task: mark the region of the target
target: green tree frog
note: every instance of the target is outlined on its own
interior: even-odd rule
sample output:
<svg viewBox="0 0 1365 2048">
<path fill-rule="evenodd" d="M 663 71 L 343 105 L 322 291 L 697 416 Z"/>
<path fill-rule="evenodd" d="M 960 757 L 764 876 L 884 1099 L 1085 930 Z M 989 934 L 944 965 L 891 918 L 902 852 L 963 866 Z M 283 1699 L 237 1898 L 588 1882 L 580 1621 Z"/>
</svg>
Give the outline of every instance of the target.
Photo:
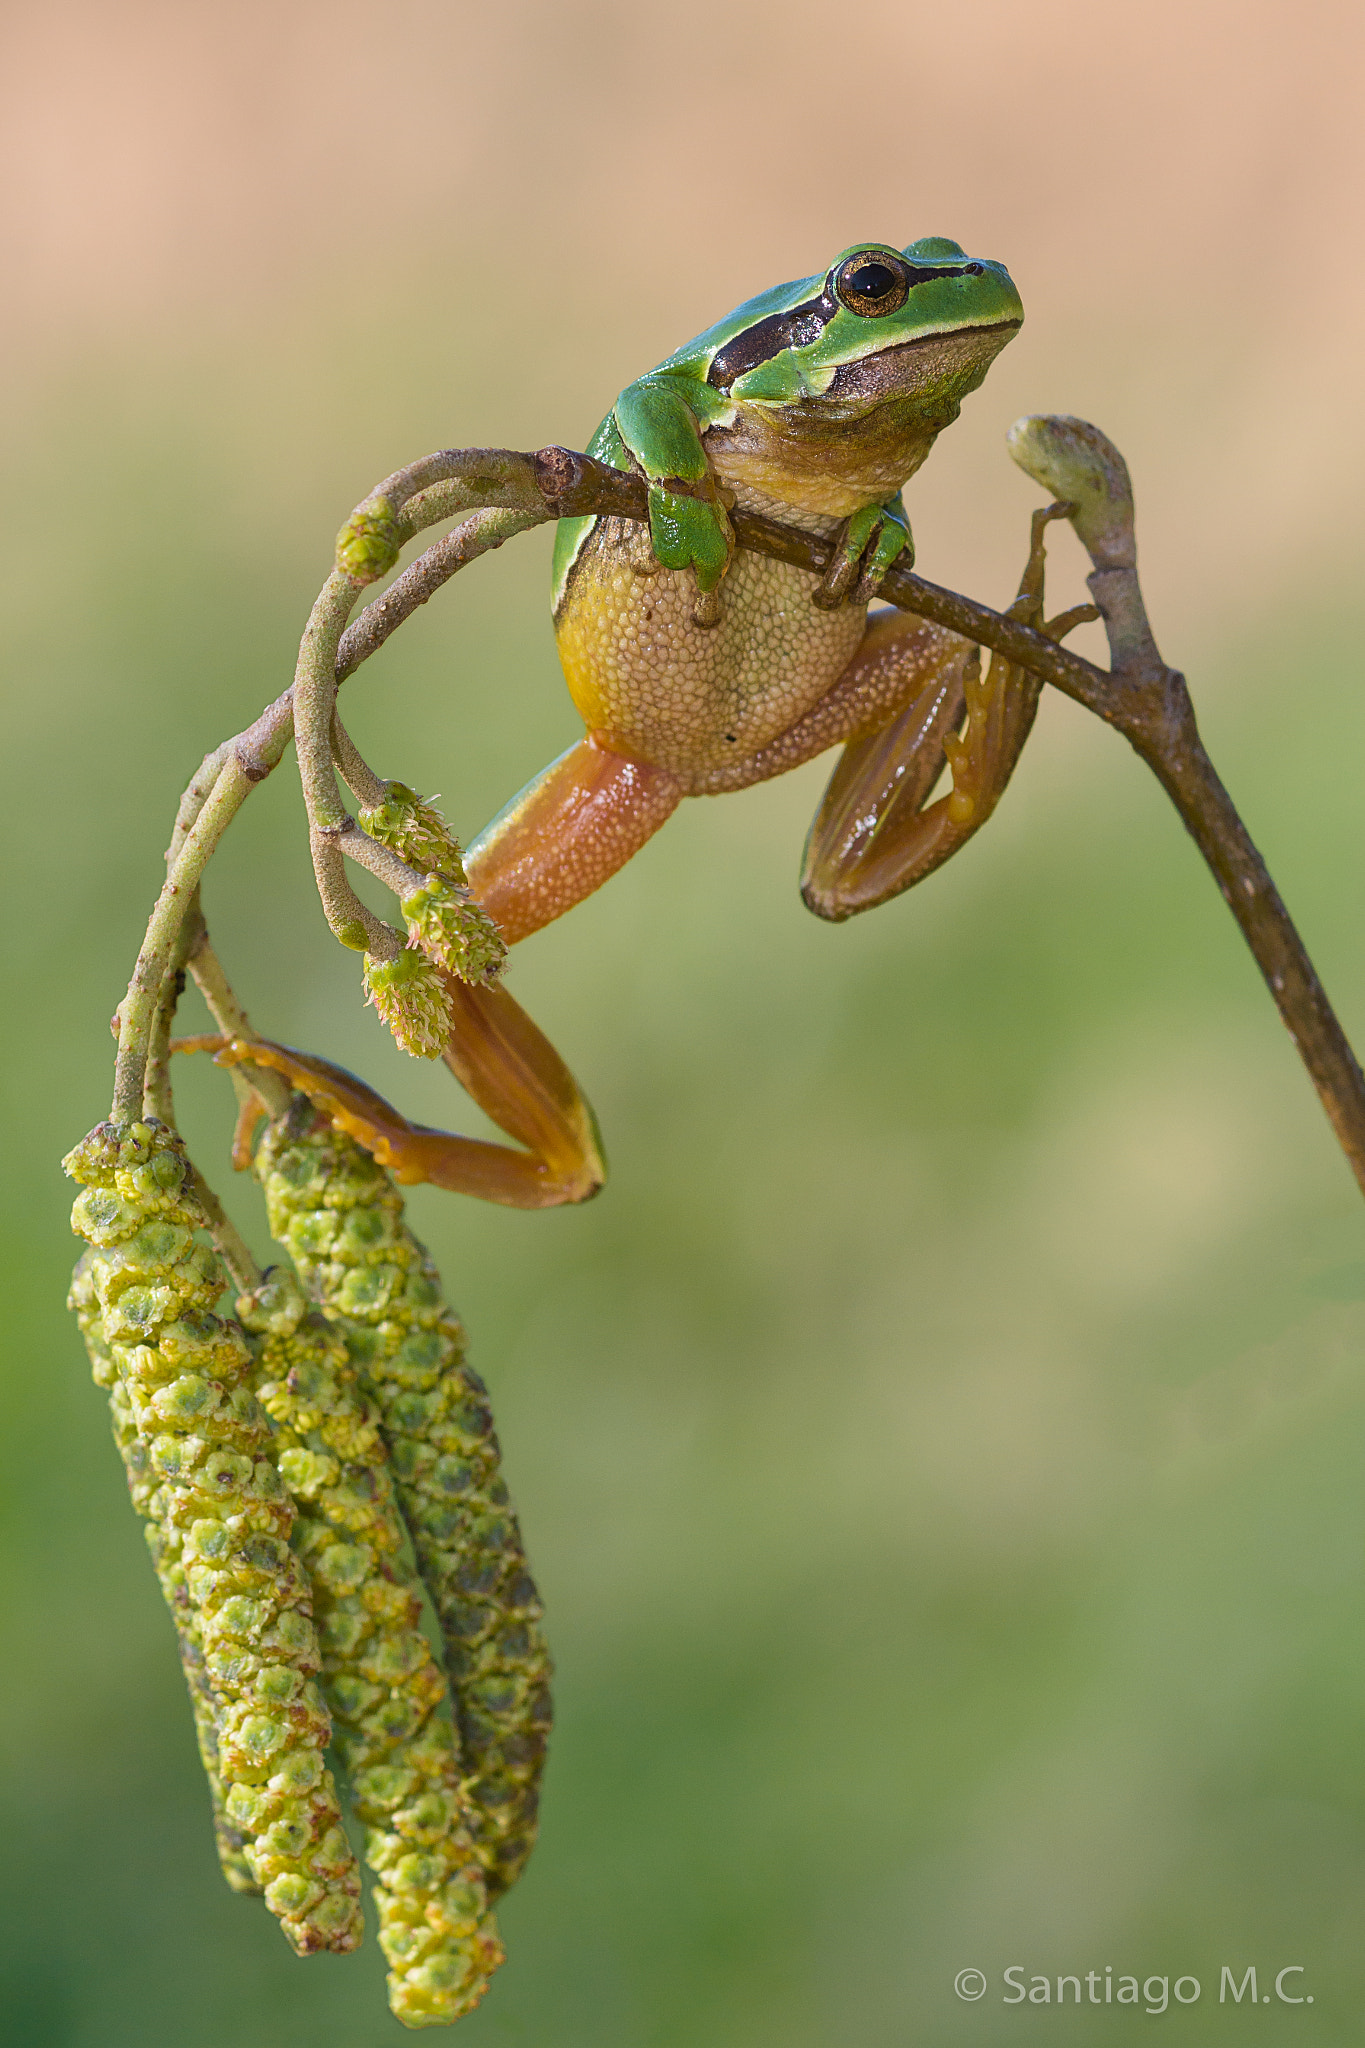
<svg viewBox="0 0 1365 2048">
<path fill-rule="evenodd" d="M 807 853 L 804 895 L 817 914 L 840 919 L 910 884 L 930 849 L 918 808 L 944 764 L 944 740 L 962 716 L 966 646 L 952 635 L 900 612 L 867 613 L 888 565 L 913 551 L 900 491 L 1023 321 L 1021 301 L 1006 269 L 935 235 L 900 248 L 865 242 L 844 250 L 824 272 L 767 290 L 712 326 L 623 391 L 588 445 L 597 458 L 648 479 L 650 525 L 605 516 L 561 521 L 554 558 L 554 614 L 561 665 L 588 735 L 525 788 L 469 847 L 470 885 L 511 942 L 551 921 L 601 884 L 659 828 L 684 796 L 723 793 L 772 777 L 842 741 L 862 765 L 859 785 L 883 790 L 876 851 L 817 826 Z M 837 540 L 835 559 L 823 577 L 735 547 L 728 512 L 736 503 Z"/>
<path fill-rule="evenodd" d="M 558 653 L 586 735 L 527 785 L 470 845 L 465 864 L 471 890 L 511 944 L 549 923 L 599 887 L 659 829 L 683 798 L 741 790 L 841 745 L 843 750 L 806 842 L 801 893 L 812 912 L 835 922 L 887 900 L 941 864 L 986 820 L 1005 785 L 1036 711 L 1039 684 L 996 659 L 983 681 L 977 651 L 953 633 L 898 610 L 867 611 L 888 566 L 913 550 L 901 492 L 1023 320 L 1021 301 L 1005 268 L 934 235 L 900 248 L 870 241 L 844 250 L 824 272 L 762 292 L 622 391 L 589 445 L 597 458 L 648 480 L 649 523 L 602 515 L 561 521 L 554 558 L 553 603 Z M 467 985 L 445 976 L 455 1019 L 444 1058 L 463 1084 L 524 1151 L 410 1126 L 361 1083 L 310 1057 L 253 1042 L 251 1058 L 275 1064 L 399 1174 L 523 1207 L 584 1199 L 605 1175 L 591 1114 L 562 1061 L 503 988 Z M 735 507 L 768 514 L 833 542 L 823 576 L 735 546 L 729 513 Z M 1013 615 L 1042 626 L 1042 530 L 1055 509 L 1035 517 L 1033 547 Z M 947 762 L 952 790 L 929 801 Z"/>
</svg>

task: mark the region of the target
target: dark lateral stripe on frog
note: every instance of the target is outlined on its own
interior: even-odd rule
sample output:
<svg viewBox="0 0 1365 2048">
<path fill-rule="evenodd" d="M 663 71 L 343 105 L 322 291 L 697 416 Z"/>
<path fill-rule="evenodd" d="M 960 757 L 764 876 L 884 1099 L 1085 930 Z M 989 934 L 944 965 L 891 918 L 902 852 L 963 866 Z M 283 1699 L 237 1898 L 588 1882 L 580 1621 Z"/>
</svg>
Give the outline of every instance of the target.
<svg viewBox="0 0 1365 2048">
<path fill-rule="evenodd" d="M 750 370 L 782 353 L 787 348 L 812 346 L 841 307 L 828 277 L 820 294 L 787 311 L 768 316 L 724 346 L 713 359 L 707 374 L 707 383 L 723 391 Z M 910 288 L 932 279 L 979 274 L 980 264 L 921 266 L 906 264 Z"/>
</svg>

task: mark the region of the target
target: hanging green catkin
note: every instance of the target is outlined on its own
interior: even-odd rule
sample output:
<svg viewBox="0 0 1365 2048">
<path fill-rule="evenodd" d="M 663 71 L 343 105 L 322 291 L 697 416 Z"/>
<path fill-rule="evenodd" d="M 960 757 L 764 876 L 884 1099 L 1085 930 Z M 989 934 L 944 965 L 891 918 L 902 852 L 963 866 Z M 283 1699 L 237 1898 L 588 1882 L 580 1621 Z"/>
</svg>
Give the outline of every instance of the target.
<svg viewBox="0 0 1365 2048">
<path fill-rule="evenodd" d="M 535 1841 L 540 1780 L 551 1718 L 549 1657 L 540 1623 L 542 1611 L 505 1486 L 485 1386 L 463 1361 L 465 1333 L 442 1297 L 439 1276 L 425 1251 L 405 1226 L 403 1201 L 389 1174 L 326 1116 L 297 1094 L 286 1117 L 268 1128 L 255 1157 L 274 1237 L 291 1253 L 306 1288 L 342 1331 L 363 1386 L 377 1402 L 400 1504 L 444 1634 L 453 1697 L 491 1899 L 518 1877 Z"/>
<path fill-rule="evenodd" d="M 159 1487 L 158 1522 L 165 1536 L 162 1570 L 181 1569 L 216 1707 L 218 1763 L 227 1817 L 244 1832 L 247 1864 L 297 1952 L 354 1950 L 360 1939 L 359 1876 L 323 1757 L 331 1723 L 312 1680 L 320 1662 L 306 1574 L 287 1543 L 295 1511 L 269 1452 L 270 1426 L 248 1384 L 252 1358 L 240 1325 L 212 1312 L 227 1283 L 217 1252 L 194 1236 L 205 1224 L 180 1140 L 165 1124 L 149 1120 L 99 1126 L 67 1156 L 65 1170 L 85 1187 L 73 1208 L 73 1228 L 92 1245 L 88 1266 L 101 1312 L 102 1332 Z"/>
<path fill-rule="evenodd" d="M 421 1628 L 421 1599 L 403 1555 L 405 1538 L 373 1405 L 360 1393 L 343 1338 L 307 1301 L 292 1270 L 277 1266 L 237 1307 L 244 1327 L 258 1337 L 256 1395 L 275 1423 L 275 1450 L 282 1477 L 302 1507 L 291 1541 L 308 1568 L 323 1659 L 321 1683 L 357 1815 L 367 1826 L 366 1859 L 375 1874 L 381 1945 L 390 1964 L 389 1999 L 394 2014 L 410 2028 L 451 2023 L 477 2006 L 504 1954 L 489 1912 L 483 1868 L 471 1838 L 455 1730 L 443 1713 L 449 1691 Z"/>
<path fill-rule="evenodd" d="M 146 1443 L 137 1430 L 128 1399 L 103 1332 L 103 1323 L 87 1250 L 77 1263 L 68 1300 L 85 1341 L 95 1383 L 109 1393 L 112 1432 L 122 1459 L 133 1506 L 141 1518 L 159 1582 L 176 1627 L 177 1641 L 191 1702 L 200 1757 L 209 1786 L 218 1854 L 225 1880 L 238 1893 L 259 1894 L 261 1888 L 252 1875 L 243 1850 L 243 1834 L 227 1816 L 219 1769 L 215 1702 L 207 1675 L 198 1618 L 190 1604 L 186 1577 L 178 1557 L 178 1545 L 164 1527 L 158 1480 L 150 1465 Z"/>
</svg>

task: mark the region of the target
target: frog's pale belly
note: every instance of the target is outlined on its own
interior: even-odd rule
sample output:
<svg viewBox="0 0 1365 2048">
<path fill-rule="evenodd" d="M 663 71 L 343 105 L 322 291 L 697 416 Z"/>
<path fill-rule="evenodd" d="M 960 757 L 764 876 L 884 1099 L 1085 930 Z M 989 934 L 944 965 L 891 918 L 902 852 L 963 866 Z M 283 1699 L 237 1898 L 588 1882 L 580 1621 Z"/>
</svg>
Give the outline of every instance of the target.
<svg viewBox="0 0 1365 2048">
<path fill-rule="evenodd" d="M 648 553 L 647 530 L 632 522 L 602 518 L 589 535 L 573 573 L 557 626 L 558 647 L 569 689 L 586 725 L 620 750 L 684 776 L 752 752 L 785 731 L 827 692 L 851 659 L 865 634 L 866 608 L 855 604 L 825 612 L 811 603 L 814 575 L 745 549 L 737 552 L 721 587 L 723 614 L 718 626 L 706 630 L 694 624 L 695 585 L 691 574 L 661 569 Z"/>
</svg>

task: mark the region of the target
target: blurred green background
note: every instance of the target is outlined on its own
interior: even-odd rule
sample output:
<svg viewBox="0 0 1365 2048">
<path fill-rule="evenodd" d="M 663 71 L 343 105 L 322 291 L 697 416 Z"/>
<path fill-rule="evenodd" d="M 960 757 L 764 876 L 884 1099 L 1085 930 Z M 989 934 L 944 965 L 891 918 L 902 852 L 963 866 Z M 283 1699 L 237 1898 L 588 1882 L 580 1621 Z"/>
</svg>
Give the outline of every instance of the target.
<svg viewBox="0 0 1365 2048">
<path fill-rule="evenodd" d="M 489 1382 L 558 1661 L 558 1722 L 538 1856 L 501 1916 L 511 1960 L 460 2037 L 472 2048 L 783 2048 L 1128 2039 L 1137 2013 L 1003 2005 L 1002 1969 L 1198 1977 L 1200 2003 L 1162 2017 L 1167 2038 L 1359 2043 L 1365 2030 L 1364 1261 L 1359 1197 L 1228 915 L 1154 782 L 1113 735 L 1054 698 L 992 829 L 924 889 L 838 930 L 804 914 L 794 877 L 827 763 L 735 800 L 691 804 L 605 892 L 517 952 L 510 984 L 579 1074 L 603 1121 L 613 1180 L 583 1212 L 521 1217 L 420 1190 L 412 1199 Z M 1146 583 L 1164 652 L 1188 670 L 1208 741 L 1358 1043 L 1363 1039 L 1360 564 L 1360 23 L 1347 8 L 1151 4 L 1137 20 L 985 0 L 952 9 L 701 6 L 685 22 L 614 6 L 191 6 L 60 4 L 4 26 L 5 268 L 3 582 L 8 923 L 0 1749 L 0 2037 L 12 2048 L 350 2048 L 396 2041 L 377 1951 L 298 1965 L 261 1909 L 221 1887 L 172 1641 L 63 1297 L 73 1251 L 57 1158 L 107 1107 L 111 1013 L 134 957 L 178 793 L 202 753 L 282 687 L 337 524 L 377 476 L 432 445 L 582 443 L 619 386 L 739 298 L 866 235 L 951 234 L 1012 266 L 1030 321 L 914 488 L 924 571 L 996 603 L 1011 595 L 1036 494 L 1004 459 L 1003 429 L 1026 408 L 1081 412 L 1118 438 L 1136 473 Z M 545 617 L 545 532 L 464 575 L 348 689 L 348 718 L 378 767 L 436 791 L 466 837 L 576 732 Z M 417 1117 L 479 1128 L 446 1079 L 393 1052 L 315 908 L 291 759 L 234 826 L 206 890 L 210 925 L 260 1027 L 361 1070 Z M 221 1075 L 190 1062 L 178 1084 L 193 1148 L 221 1186 L 231 1106 Z M 1222 1965 L 1304 1966 L 1312 2007 L 1216 2005 Z M 1054 597 L 1079 595 L 1079 551 L 1056 537 Z M 226 1192 L 262 1252 L 252 1190 Z M 952 1990 L 969 1967 L 990 1979 L 979 2004 Z"/>
</svg>

